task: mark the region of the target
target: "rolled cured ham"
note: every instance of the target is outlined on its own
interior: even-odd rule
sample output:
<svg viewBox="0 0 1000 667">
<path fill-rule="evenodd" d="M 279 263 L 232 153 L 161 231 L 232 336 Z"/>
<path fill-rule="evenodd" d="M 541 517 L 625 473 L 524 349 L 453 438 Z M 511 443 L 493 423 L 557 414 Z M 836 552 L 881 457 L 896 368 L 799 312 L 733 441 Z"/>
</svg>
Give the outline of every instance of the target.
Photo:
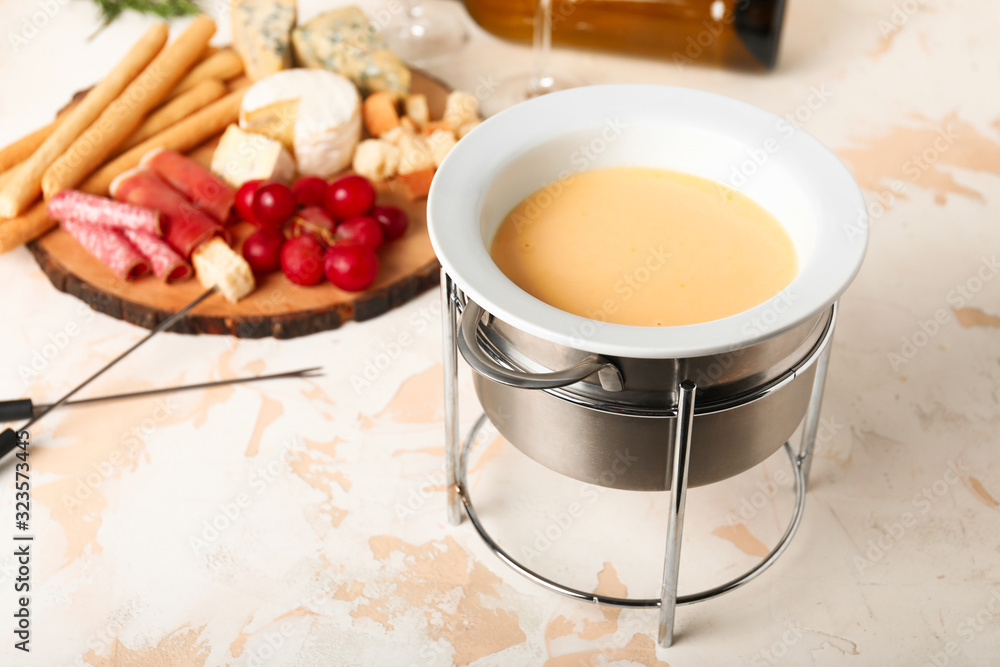
<svg viewBox="0 0 1000 667">
<path fill-rule="evenodd" d="M 163 215 L 164 237 L 171 246 L 186 259 L 190 258 L 192 252 L 200 245 L 214 236 L 218 236 L 229 242 L 229 234 L 219 223 L 196 207 L 180 193 L 150 170 L 142 167 L 125 172 L 111 183 L 111 193 L 117 200 L 158 210 Z"/>
<path fill-rule="evenodd" d="M 146 260 L 130 243 L 121 232 L 109 227 L 71 220 L 63 220 L 60 225 L 87 250 L 110 269 L 117 276 L 123 280 L 132 280 L 148 272 L 149 266 Z"/>
<path fill-rule="evenodd" d="M 164 240 L 156 236 L 133 230 L 122 230 L 122 233 L 127 239 L 149 262 L 156 277 L 166 282 L 181 280 L 191 277 L 193 271 L 190 264 L 182 257 Z"/>
<path fill-rule="evenodd" d="M 156 210 L 117 201 L 104 197 L 89 194 L 74 190 L 62 190 L 47 203 L 47 215 L 52 219 L 62 221 L 71 220 L 77 222 L 116 228 L 134 230 L 154 235 L 161 234 L 161 214 Z"/>
<path fill-rule="evenodd" d="M 159 148 L 151 151 L 143 157 L 141 164 L 149 168 L 198 207 L 220 222 L 225 223 L 235 202 L 235 190 L 209 170 L 194 160 L 176 151 Z"/>
</svg>

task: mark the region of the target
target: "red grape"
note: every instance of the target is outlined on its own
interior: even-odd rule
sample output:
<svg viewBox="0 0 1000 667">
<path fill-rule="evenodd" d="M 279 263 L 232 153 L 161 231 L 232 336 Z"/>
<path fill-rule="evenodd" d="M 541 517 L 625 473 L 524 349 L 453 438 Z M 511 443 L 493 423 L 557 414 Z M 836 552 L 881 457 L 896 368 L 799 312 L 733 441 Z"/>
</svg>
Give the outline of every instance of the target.
<svg viewBox="0 0 1000 667">
<path fill-rule="evenodd" d="M 325 195 L 325 205 L 327 209 L 336 219 L 341 220 L 366 214 L 373 206 L 375 199 L 375 191 L 371 183 L 363 177 L 358 175 L 347 175 L 333 182 L 327 189 Z"/>
<path fill-rule="evenodd" d="M 406 213 L 398 207 L 389 205 L 374 206 L 371 216 L 381 226 L 384 236 L 386 242 L 400 238 L 405 232 L 408 226 L 408 218 Z"/>
<path fill-rule="evenodd" d="M 338 240 L 356 241 L 368 246 L 377 251 L 384 241 L 383 229 L 372 217 L 358 216 L 341 222 L 337 227 L 336 236 Z"/>
<path fill-rule="evenodd" d="M 257 190 L 254 196 L 253 209 L 254 216 L 261 225 L 277 228 L 281 226 L 294 215 L 296 208 L 295 197 L 289 187 L 281 183 L 270 182 L 261 185 Z"/>
<path fill-rule="evenodd" d="M 253 213 L 253 204 L 256 191 L 263 181 L 258 179 L 247 181 L 241 185 L 237 192 L 235 202 L 235 207 L 241 219 L 245 220 L 253 224 L 258 225 Z"/>
<path fill-rule="evenodd" d="M 295 284 L 306 286 L 316 284 L 322 279 L 324 271 L 323 250 L 319 242 L 311 236 L 304 235 L 288 240 L 284 245 L 281 251 L 281 267 L 285 276 Z"/>
<path fill-rule="evenodd" d="M 322 227 L 330 231 L 334 231 L 337 227 L 337 223 L 327 211 L 326 209 L 320 206 L 309 206 L 301 209 L 298 213 L 298 217 L 303 218 L 312 223 Z"/>
<path fill-rule="evenodd" d="M 285 240 L 280 231 L 265 228 L 257 231 L 247 237 L 243 244 L 242 253 L 254 273 L 263 274 L 279 270 L 281 263 L 281 253 Z"/>
<path fill-rule="evenodd" d="M 310 206 L 300 210 L 297 216 L 293 221 L 293 231 L 294 235 L 311 234 L 326 245 L 332 244 L 334 240 L 334 234 L 337 224 L 324 208 L 316 206 Z"/>
<path fill-rule="evenodd" d="M 313 176 L 308 176 L 298 179 L 292 186 L 293 193 L 298 204 L 302 206 L 323 206 L 327 184 L 325 180 L 319 177 Z"/>
<path fill-rule="evenodd" d="M 373 283 L 378 271 L 378 259 L 373 249 L 361 243 L 348 241 L 335 244 L 327 249 L 324 265 L 325 273 L 329 281 L 339 288 L 348 291 L 361 291 Z"/>
</svg>

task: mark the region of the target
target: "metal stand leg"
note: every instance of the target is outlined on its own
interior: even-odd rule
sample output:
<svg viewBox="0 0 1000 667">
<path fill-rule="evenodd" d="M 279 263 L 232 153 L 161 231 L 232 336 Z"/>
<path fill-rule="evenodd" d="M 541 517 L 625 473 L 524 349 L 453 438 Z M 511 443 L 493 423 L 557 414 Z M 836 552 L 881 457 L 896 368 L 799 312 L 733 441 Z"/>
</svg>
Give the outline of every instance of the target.
<svg viewBox="0 0 1000 667">
<path fill-rule="evenodd" d="M 807 486 L 809 477 L 816 438 L 818 430 L 826 377 L 832 348 L 832 327 L 836 324 L 837 304 L 835 302 L 831 319 L 831 333 L 816 362 L 816 369 L 810 399 L 807 410 L 798 455 L 798 464 L 801 469 L 804 482 Z"/>
<path fill-rule="evenodd" d="M 445 466 L 447 493 L 447 510 L 448 520 L 451 525 L 458 525 L 463 520 L 456 473 L 461 447 L 459 438 L 458 385 L 457 367 L 458 305 L 456 288 L 451 278 L 442 267 L 441 276 L 443 358 L 444 386 L 445 454 Z"/>
<path fill-rule="evenodd" d="M 681 546 L 687 487 L 696 384 L 689 380 L 684 380 L 679 384 L 677 418 L 672 446 L 672 462 L 669 512 L 663 577 L 661 591 L 658 642 L 661 647 L 670 647 L 673 642 Z"/>
<path fill-rule="evenodd" d="M 659 598 L 619 598 L 575 589 L 544 577 L 518 561 L 492 538 L 479 518 L 470 496 L 467 475 L 471 454 L 477 443 L 477 436 L 488 421 L 485 413 L 479 417 L 464 442 L 458 439 L 457 362 L 458 316 L 461 311 L 464 297 L 448 276 L 442 271 L 444 342 L 446 449 L 449 519 L 454 525 L 462 520 L 462 509 L 488 548 L 510 567 L 530 580 L 550 590 L 580 601 L 624 608 L 660 608 L 658 643 L 663 648 L 673 644 L 676 607 L 708 600 L 734 590 L 750 582 L 772 565 L 788 547 L 802 520 L 806 495 L 806 483 L 818 429 L 820 410 L 837 310 L 836 303 L 823 337 L 798 370 L 817 364 L 801 442 L 797 453 L 790 441 L 783 444 L 794 474 L 795 505 L 791 519 L 783 535 L 764 559 L 742 574 L 713 588 L 681 596 L 677 595 L 679 567 L 696 391 L 696 384 L 686 379 L 679 385 L 676 429 L 672 444 L 672 464 L 667 472 L 670 476 L 670 509 L 661 593 Z M 745 401 L 757 400 L 746 396 Z"/>
</svg>

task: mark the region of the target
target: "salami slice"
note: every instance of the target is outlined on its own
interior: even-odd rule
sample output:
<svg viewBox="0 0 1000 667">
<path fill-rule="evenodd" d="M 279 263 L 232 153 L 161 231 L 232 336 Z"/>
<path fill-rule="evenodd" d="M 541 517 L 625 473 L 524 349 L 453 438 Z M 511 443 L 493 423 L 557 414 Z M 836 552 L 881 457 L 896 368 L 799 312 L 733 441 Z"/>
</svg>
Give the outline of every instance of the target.
<svg viewBox="0 0 1000 667">
<path fill-rule="evenodd" d="M 123 173 L 111 183 L 111 193 L 118 200 L 158 210 L 163 215 L 164 239 L 187 260 L 198 246 L 214 236 L 220 236 L 229 243 L 229 234 L 219 223 L 188 201 L 183 195 L 161 179 L 151 170 L 144 168 L 138 168 Z"/>
<path fill-rule="evenodd" d="M 152 150 L 143 157 L 141 164 L 150 168 L 162 179 L 180 192 L 198 207 L 219 221 L 225 223 L 235 202 L 235 190 L 209 170 L 194 160 L 176 151 L 161 148 Z"/>
<path fill-rule="evenodd" d="M 135 248 L 148 260 L 151 265 L 154 275 L 165 282 L 170 282 L 189 278 L 193 273 L 191 265 L 173 249 L 167 242 L 160 238 L 143 232 L 131 230 L 122 230 L 122 233 Z"/>
<path fill-rule="evenodd" d="M 90 224 L 73 220 L 61 220 L 61 226 L 86 249 L 122 280 L 132 280 L 148 272 L 150 267 L 145 259 L 118 230 L 109 227 Z"/>
<path fill-rule="evenodd" d="M 161 231 L 161 217 L 159 211 L 73 190 L 62 190 L 47 203 L 47 213 L 50 218 L 61 221 L 70 220 L 89 224 L 140 231 L 148 234 L 159 235 Z"/>
</svg>

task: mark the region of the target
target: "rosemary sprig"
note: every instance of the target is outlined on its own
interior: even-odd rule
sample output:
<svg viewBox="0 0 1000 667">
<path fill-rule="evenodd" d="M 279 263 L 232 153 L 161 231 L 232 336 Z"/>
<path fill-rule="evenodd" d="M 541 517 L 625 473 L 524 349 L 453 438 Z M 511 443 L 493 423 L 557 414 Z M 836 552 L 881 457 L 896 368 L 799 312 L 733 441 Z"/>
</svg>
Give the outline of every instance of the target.
<svg viewBox="0 0 1000 667">
<path fill-rule="evenodd" d="M 168 19 L 199 14 L 202 10 L 194 0 L 93 0 L 98 8 L 102 23 L 92 38 L 116 19 L 126 10 L 153 15 Z"/>
</svg>

